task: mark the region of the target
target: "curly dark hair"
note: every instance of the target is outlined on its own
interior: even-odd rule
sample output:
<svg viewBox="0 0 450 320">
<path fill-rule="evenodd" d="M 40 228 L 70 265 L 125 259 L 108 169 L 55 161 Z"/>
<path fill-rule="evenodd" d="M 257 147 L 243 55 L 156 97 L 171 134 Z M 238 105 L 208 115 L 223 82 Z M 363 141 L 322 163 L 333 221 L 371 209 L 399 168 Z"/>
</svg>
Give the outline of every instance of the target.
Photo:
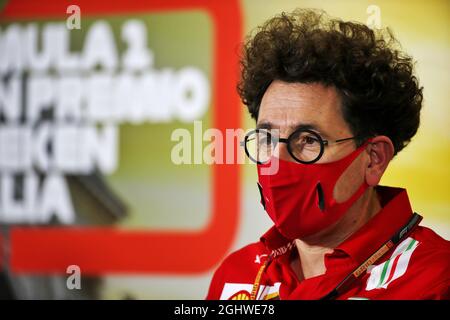
<svg viewBox="0 0 450 320">
<path fill-rule="evenodd" d="M 253 119 L 257 120 L 261 100 L 267 88 L 273 80 L 307 83 L 317 82 L 327 86 L 334 86 L 341 97 L 343 115 L 353 134 L 358 137 L 358 144 L 375 135 L 386 135 L 392 140 L 396 154 L 405 147 L 416 133 L 420 122 L 420 113 L 423 97 L 422 90 L 413 71 L 413 59 L 402 51 L 399 44 L 389 29 L 375 31 L 363 24 L 330 18 L 324 11 L 304 9 L 275 16 L 256 29 L 256 34 L 247 38 L 244 44 L 241 60 L 241 78 L 237 88 L 243 102 L 247 107 Z"/>
</svg>

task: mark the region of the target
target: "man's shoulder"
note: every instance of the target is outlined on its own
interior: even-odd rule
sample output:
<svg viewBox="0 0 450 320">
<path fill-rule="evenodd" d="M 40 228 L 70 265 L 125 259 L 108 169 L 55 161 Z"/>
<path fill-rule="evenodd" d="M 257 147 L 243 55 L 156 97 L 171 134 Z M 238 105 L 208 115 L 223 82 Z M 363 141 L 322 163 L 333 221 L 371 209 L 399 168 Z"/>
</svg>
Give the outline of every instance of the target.
<svg viewBox="0 0 450 320">
<path fill-rule="evenodd" d="M 267 249 L 261 241 L 251 243 L 235 251 L 228 255 L 228 256 L 224 261 L 224 262 L 228 260 L 230 262 L 236 259 L 240 259 L 239 260 L 243 258 L 252 256 L 256 254 L 265 254 L 267 251 Z"/>
<path fill-rule="evenodd" d="M 430 289 L 434 289 L 430 287 L 450 286 L 450 242 L 440 236 L 430 228 L 420 226 L 409 236 L 417 242 L 417 253 L 412 255 L 412 266 L 416 266 L 413 269 L 415 270 L 414 274 L 418 282 L 423 282 Z"/>
<path fill-rule="evenodd" d="M 222 262 L 213 275 L 208 294 L 207 299 L 219 299 L 222 291 L 226 283 L 245 284 L 253 283 L 256 274 L 259 268 L 267 257 L 268 256 L 268 252 L 262 242 L 256 242 L 245 246 L 229 254 Z"/>
<path fill-rule="evenodd" d="M 261 264 L 268 255 L 268 252 L 265 246 L 260 242 L 256 242 L 247 245 L 233 252 L 226 257 L 223 261 L 218 270 L 221 269 L 232 277 L 239 277 L 241 276 L 245 278 L 247 277 L 247 273 L 254 274 L 252 271 L 254 269 L 258 269 Z"/>
<path fill-rule="evenodd" d="M 421 249 L 429 253 L 440 254 L 450 254 L 450 241 L 446 240 L 431 229 L 427 227 L 422 226 L 418 226 L 414 232 L 412 233 L 411 237 L 418 241 L 421 245 Z"/>
<path fill-rule="evenodd" d="M 419 243 L 418 249 L 427 265 L 442 265 L 443 267 L 450 268 L 450 241 L 448 241 L 443 238 L 431 229 L 427 227 L 420 226 L 412 233 L 411 237 L 415 239 Z M 449 269 L 446 270 L 450 277 Z"/>
</svg>

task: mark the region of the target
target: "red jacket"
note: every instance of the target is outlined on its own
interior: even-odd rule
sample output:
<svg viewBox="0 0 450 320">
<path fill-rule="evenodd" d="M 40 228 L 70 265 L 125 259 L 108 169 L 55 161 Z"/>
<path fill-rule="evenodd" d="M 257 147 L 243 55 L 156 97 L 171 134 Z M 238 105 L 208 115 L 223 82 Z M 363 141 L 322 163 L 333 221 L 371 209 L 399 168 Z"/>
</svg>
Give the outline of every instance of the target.
<svg viewBox="0 0 450 320">
<path fill-rule="evenodd" d="M 330 253 L 325 255 L 325 274 L 299 281 L 290 266 L 290 262 L 298 253 L 291 241 L 285 238 L 273 227 L 261 237 L 260 241 L 249 245 L 229 255 L 215 272 L 206 299 L 249 299 L 256 276 L 261 265 L 274 249 L 280 254 L 270 262 L 262 275 L 256 296 L 257 299 L 320 299 L 336 287 L 345 277 L 351 273 L 404 226 L 413 214 L 406 191 L 399 188 L 377 187 L 383 207 L 381 211 L 365 225 Z M 377 261 L 344 292 L 336 299 L 450 299 L 450 242 L 445 240 L 427 227 L 417 226 L 408 236 L 386 253 Z"/>
</svg>

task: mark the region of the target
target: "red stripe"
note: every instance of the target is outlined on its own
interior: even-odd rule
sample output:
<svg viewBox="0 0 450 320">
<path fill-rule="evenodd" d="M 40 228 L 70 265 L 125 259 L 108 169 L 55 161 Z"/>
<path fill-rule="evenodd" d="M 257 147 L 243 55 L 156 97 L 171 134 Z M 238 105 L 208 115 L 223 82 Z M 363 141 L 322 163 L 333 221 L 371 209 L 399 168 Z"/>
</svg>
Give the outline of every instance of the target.
<svg viewBox="0 0 450 320">
<path fill-rule="evenodd" d="M 43 0 L 39 1 L 31 0 L 14 0 L 7 3 L 0 14 L 0 18 L 11 21 L 26 19 L 33 19 L 31 20 L 65 17 L 69 16 L 66 12 L 67 7 L 71 5 L 76 5 L 80 7 L 82 17 L 86 13 L 89 15 L 112 15 L 123 15 L 146 12 L 169 11 L 189 10 L 217 8 L 223 7 L 221 1 L 199 0 L 151 0 L 103 1 L 99 0 L 95 1 L 91 0 Z M 235 3 L 232 2 L 233 7 Z"/>
<path fill-rule="evenodd" d="M 391 268 L 389 277 L 388 278 L 385 282 L 385 284 L 389 283 L 389 282 L 392 278 L 395 272 L 396 267 L 399 259 L 402 254 L 400 254 L 394 259 L 393 266 Z"/>
</svg>

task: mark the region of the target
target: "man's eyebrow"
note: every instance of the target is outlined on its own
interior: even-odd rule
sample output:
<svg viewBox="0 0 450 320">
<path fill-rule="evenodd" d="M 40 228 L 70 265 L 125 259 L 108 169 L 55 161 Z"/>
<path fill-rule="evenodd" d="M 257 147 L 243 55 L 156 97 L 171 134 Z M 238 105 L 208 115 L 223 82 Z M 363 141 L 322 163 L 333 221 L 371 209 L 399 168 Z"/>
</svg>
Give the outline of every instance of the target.
<svg viewBox="0 0 450 320">
<path fill-rule="evenodd" d="M 256 127 L 258 129 L 272 129 L 273 127 L 273 125 L 269 122 L 260 122 L 262 123 L 258 123 Z"/>
<path fill-rule="evenodd" d="M 298 130 L 311 130 L 316 132 L 323 136 L 325 138 L 329 137 L 328 136 L 319 126 L 313 123 L 302 123 L 296 125 L 290 126 L 290 128 L 292 132 Z M 259 129 L 267 129 L 269 130 L 274 128 L 275 126 L 271 122 L 265 121 L 260 123 L 258 123 L 256 128 Z"/>
<path fill-rule="evenodd" d="M 314 124 L 307 123 L 305 124 L 299 124 L 292 127 L 293 131 L 302 129 L 303 130 L 311 130 L 319 132 L 322 132 L 318 126 Z"/>
</svg>

